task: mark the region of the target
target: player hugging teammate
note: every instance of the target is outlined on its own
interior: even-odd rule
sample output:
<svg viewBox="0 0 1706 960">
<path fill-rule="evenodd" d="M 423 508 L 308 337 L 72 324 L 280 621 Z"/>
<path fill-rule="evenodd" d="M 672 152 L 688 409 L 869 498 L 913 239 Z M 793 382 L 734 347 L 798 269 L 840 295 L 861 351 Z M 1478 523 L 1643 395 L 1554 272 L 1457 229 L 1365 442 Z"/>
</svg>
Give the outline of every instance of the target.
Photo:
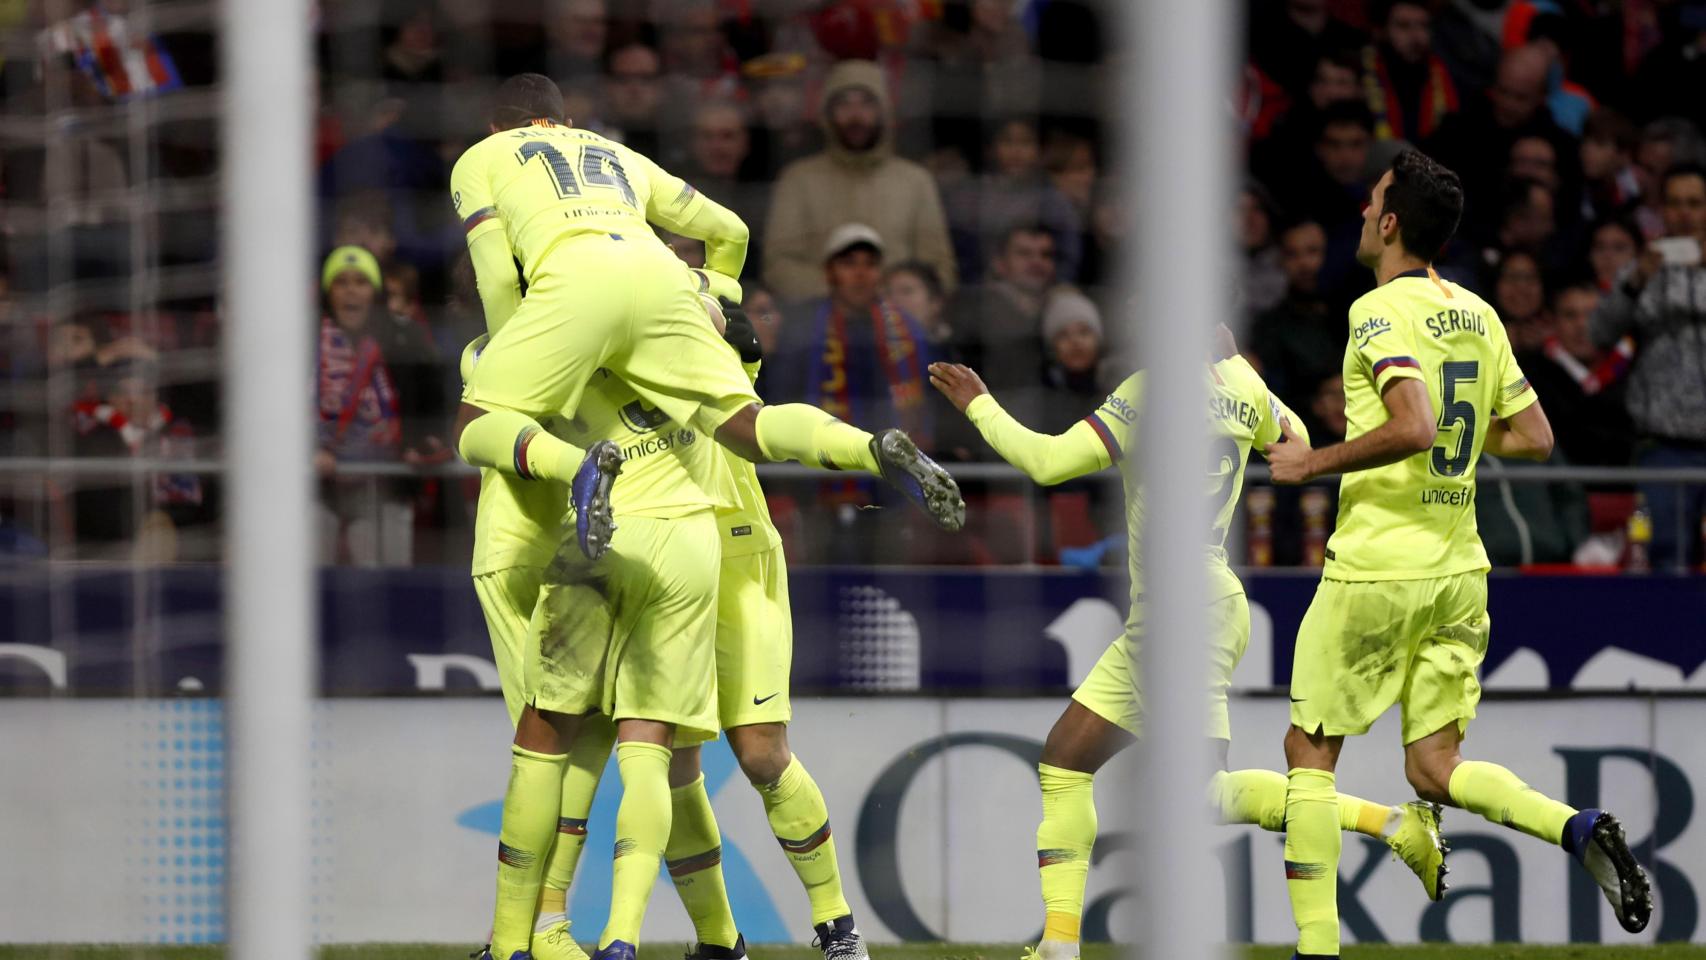
<svg viewBox="0 0 1706 960">
<path fill-rule="evenodd" d="M 719 834 L 698 766 L 698 745 L 724 729 L 809 897 L 818 943 L 829 960 L 866 956 L 844 896 L 824 797 L 788 747 L 790 635 L 784 560 L 750 460 L 783 460 L 881 475 L 947 530 L 963 524 L 964 506 L 954 481 L 897 429 L 872 435 L 803 403 L 764 407 L 753 390 L 759 345 L 737 304 L 748 233 L 738 218 L 637 152 L 568 123 L 559 89 L 546 77 L 524 73 L 499 88 L 488 137 L 465 152 L 452 173 L 453 201 L 464 225 L 490 335 L 466 351 L 457 449 L 483 472 L 473 571 L 516 730 L 498 848 L 497 901 L 487 959 L 583 960 L 563 907 L 584 840 L 592 798 L 613 743 L 625 792 L 618 810 L 610 918 L 597 943 L 599 960 L 633 958 L 659 862 L 666 864 L 697 929 L 699 958 L 734 958 L 746 955 L 724 891 Z M 651 224 L 706 242 L 707 271 L 689 271 L 652 232 Z M 672 434 L 683 443 L 647 444 L 653 433 Z M 624 464 L 623 448 L 643 454 Z"/>
</svg>

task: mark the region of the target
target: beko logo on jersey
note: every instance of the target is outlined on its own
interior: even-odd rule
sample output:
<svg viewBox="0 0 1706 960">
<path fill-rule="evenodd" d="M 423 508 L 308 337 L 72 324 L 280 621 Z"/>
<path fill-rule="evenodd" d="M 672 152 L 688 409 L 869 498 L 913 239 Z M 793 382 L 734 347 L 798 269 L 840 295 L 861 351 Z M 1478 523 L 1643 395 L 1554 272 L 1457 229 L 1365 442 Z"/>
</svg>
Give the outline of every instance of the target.
<svg viewBox="0 0 1706 960">
<path fill-rule="evenodd" d="M 623 448 L 623 454 L 626 459 L 633 459 L 692 445 L 698 440 L 697 433 L 689 428 L 641 439 Z"/>
<path fill-rule="evenodd" d="M 1424 322 L 1432 336 L 1437 339 L 1449 333 L 1461 332 L 1471 332 L 1485 337 L 1487 329 L 1483 315 L 1466 310 L 1444 309 Z"/>
<path fill-rule="evenodd" d="M 1374 337 L 1391 329 L 1391 322 L 1384 317 L 1370 317 L 1353 329 L 1353 338 L 1359 348 Z"/>
<path fill-rule="evenodd" d="M 1124 399 L 1116 395 L 1109 395 L 1102 408 L 1114 414 L 1123 422 L 1128 424 L 1135 423 L 1137 418 L 1136 410 Z"/>
</svg>

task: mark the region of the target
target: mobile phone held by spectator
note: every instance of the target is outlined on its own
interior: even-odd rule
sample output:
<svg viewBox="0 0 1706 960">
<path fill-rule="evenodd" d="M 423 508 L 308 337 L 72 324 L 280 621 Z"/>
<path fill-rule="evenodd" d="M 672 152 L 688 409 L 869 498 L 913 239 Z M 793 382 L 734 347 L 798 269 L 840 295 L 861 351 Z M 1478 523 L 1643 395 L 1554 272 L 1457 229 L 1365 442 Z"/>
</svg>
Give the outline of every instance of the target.
<svg viewBox="0 0 1706 960">
<path fill-rule="evenodd" d="M 1690 236 L 1669 236 L 1650 241 L 1649 248 L 1660 254 L 1665 265 L 1689 267 L 1698 266 L 1702 263 L 1702 248 L 1699 238 Z"/>
</svg>

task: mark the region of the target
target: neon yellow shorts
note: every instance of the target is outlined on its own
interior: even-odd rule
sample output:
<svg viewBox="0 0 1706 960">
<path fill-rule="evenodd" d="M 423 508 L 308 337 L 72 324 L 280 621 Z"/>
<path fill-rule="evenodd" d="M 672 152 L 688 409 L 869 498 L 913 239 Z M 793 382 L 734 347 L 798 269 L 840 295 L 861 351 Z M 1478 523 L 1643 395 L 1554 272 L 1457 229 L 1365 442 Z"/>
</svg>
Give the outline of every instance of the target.
<svg viewBox="0 0 1706 960">
<path fill-rule="evenodd" d="M 1097 715 L 1135 735 L 1141 735 L 1143 712 L 1138 663 L 1138 629 L 1129 629 L 1110 645 L 1074 693 L 1073 699 Z M 1233 671 L 1247 649 L 1250 634 L 1248 601 L 1242 592 L 1215 601 L 1210 607 L 1211 657 L 1207 734 L 1212 739 L 1229 740 L 1231 736 L 1227 697 Z M 1136 611 L 1132 619 L 1141 622 L 1141 611 Z"/>
<path fill-rule="evenodd" d="M 516 566 L 477 575 L 472 579 L 485 618 L 503 694 L 512 724 L 516 724 L 525 701 L 523 659 L 531 617 L 539 593 L 543 569 L 535 566 Z"/>
<path fill-rule="evenodd" d="M 1394 703 L 1402 703 L 1402 738 L 1407 745 L 1455 722 L 1462 733 L 1475 716 L 1481 689 L 1476 677 L 1490 638 L 1485 572 L 1471 572 L 1441 578 L 1364 582 L 1323 579 L 1298 631 L 1291 686 L 1291 723 L 1307 731 L 1338 735 L 1361 735 Z"/>
<path fill-rule="evenodd" d="M 719 586 L 716 646 L 719 720 L 723 728 L 765 723 L 787 723 L 792 718 L 789 691 L 792 645 L 792 629 L 785 558 L 779 542 L 767 551 L 723 559 Z"/>
<path fill-rule="evenodd" d="M 668 520 L 621 514 L 610 551 L 597 564 L 587 562 L 572 539 L 566 543 L 546 572 L 527 637 L 526 696 L 538 709 L 574 715 L 597 711 L 615 720 L 637 718 L 676 724 L 678 742 L 715 738 L 717 730 L 715 652 L 720 534 L 711 509 Z"/>
<path fill-rule="evenodd" d="M 488 343 L 464 390 L 463 401 L 487 409 L 509 409 L 535 417 L 575 413 L 589 378 L 603 367 L 630 384 L 649 405 L 661 410 L 675 423 L 694 426 L 709 437 L 730 415 L 759 400 L 736 355 L 718 335 L 698 297 L 696 278 L 667 248 L 646 238 L 624 240 L 608 234 L 588 234 L 561 241 L 547 256 L 544 270 L 527 292 L 514 315 Z"/>
</svg>

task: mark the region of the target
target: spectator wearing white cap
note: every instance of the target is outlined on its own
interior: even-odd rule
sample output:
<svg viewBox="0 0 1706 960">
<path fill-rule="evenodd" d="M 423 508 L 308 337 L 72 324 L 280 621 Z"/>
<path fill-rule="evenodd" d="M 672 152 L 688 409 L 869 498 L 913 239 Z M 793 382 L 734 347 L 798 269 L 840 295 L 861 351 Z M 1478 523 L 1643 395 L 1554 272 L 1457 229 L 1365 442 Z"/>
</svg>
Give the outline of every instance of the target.
<svg viewBox="0 0 1706 960">
<path fill-rule="evenodd" d="M 848 223 L 835 227 L 819 250 L 826 295 L 794 305 L 785 311 L 777 354 L 765 361 L 764 394 L 770 402 L 806 401 L 846 421 L 894 423 L 904 428 L 926 451 L 936 447 L 935 391 L 928 386 L 927 365 L 937 358 L 921 322 L 882 295 L 886 239 L 866 223 Z M 891 510 L 865 511 L 856 508 L 886 504 L 887 492 L 879 485 L 855 479 L 814 484 L 819 505 L 803 536 L 815 561 L 865 564 L 891 554 L 900 530 L 911 524 L 904 513 Z"/>
<path fill-rule="evenodd" d="M 849 422 L 894 422 L 925 444 L 931 432 L 927 367 L 931 347 L 921 323 L 881 295 L 885 239 L 864 223 L 846 223 L 832 230 L 820 251 L 826 296 L 809 301 L 788 312 L 781 338 L 781 363 L 767 364 L 774 401 L 798 400 L 812 403 Z"/>
</svg>

